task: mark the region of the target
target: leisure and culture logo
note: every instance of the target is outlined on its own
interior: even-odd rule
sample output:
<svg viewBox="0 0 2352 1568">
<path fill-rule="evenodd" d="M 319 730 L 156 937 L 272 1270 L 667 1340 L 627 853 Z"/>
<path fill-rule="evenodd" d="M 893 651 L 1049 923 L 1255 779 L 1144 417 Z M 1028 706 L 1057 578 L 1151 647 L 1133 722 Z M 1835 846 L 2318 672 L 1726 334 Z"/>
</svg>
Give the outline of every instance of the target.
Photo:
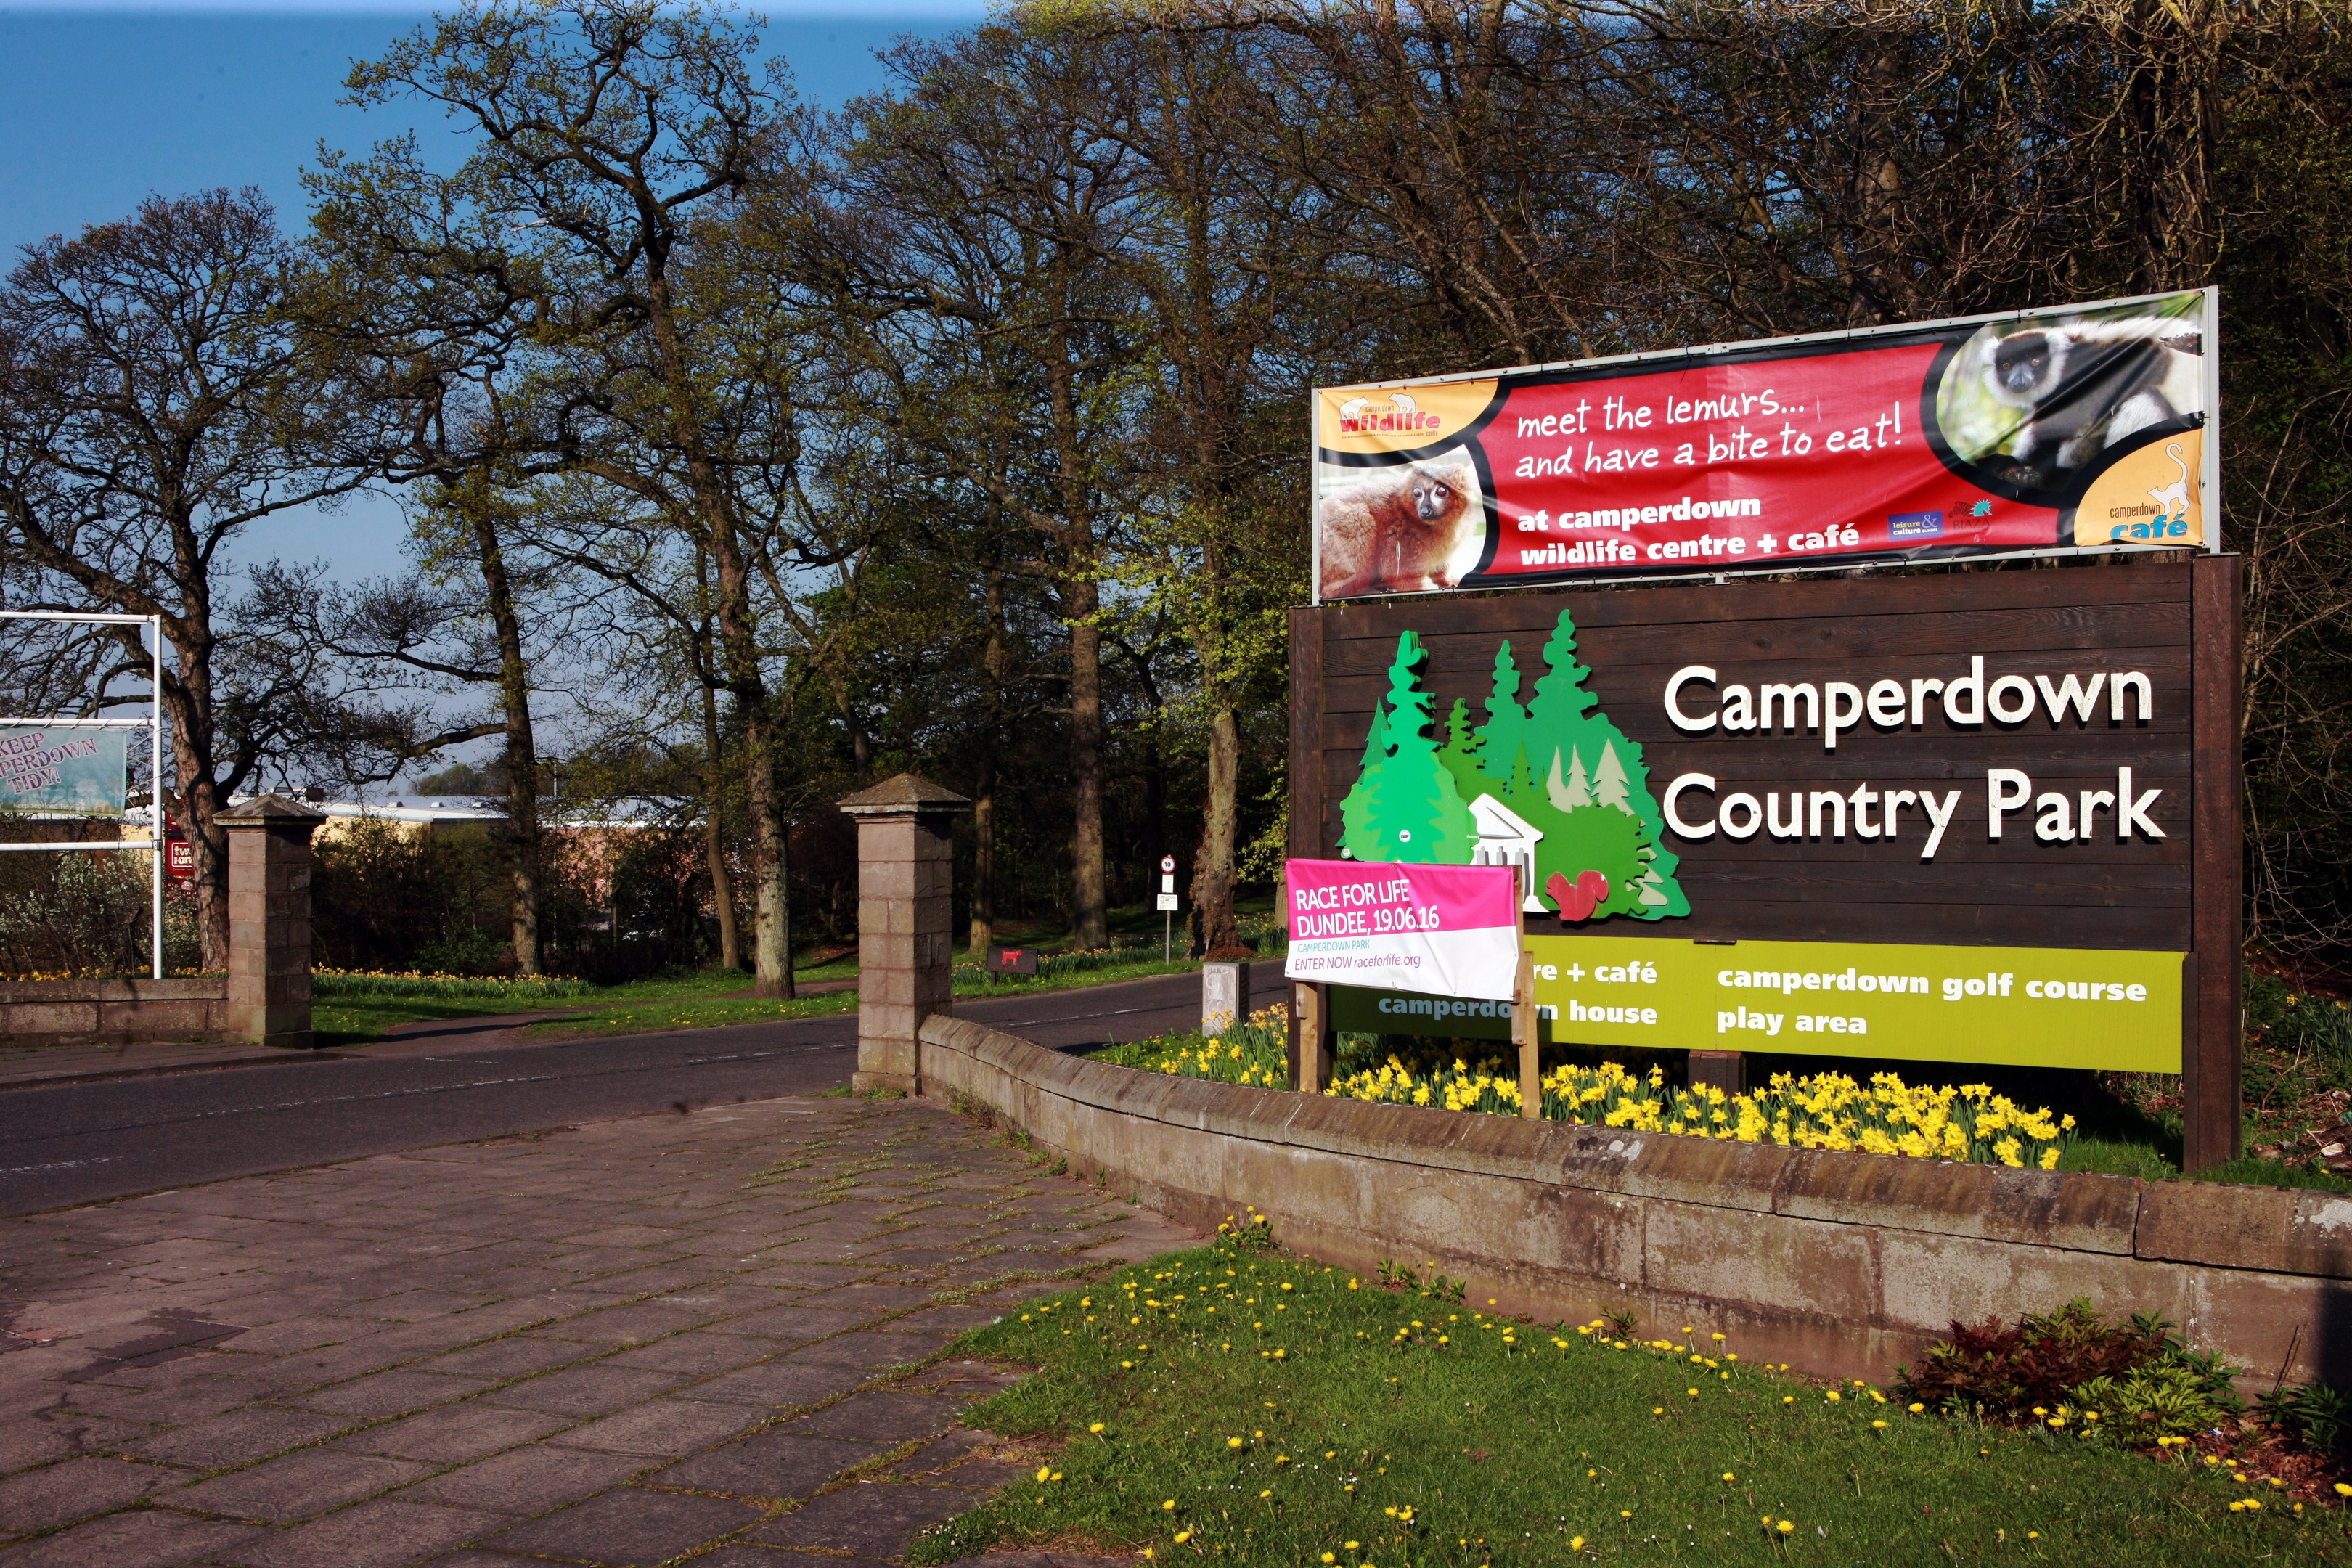
<svg viewBox="0 0 2352 1568">
<path fill-rule="evenodd" d="M 1428 651 L 1413 630 L 1401 635 L 1385 699 L 1377 708 L 1358 777 L 1343 804 L 1342 856 L 1362 861 L 1517 866 L 1522 872 L 1523 909 L 1577 923 L 1616 918 L 1654 920 L 1688 915 L 1690 904 L 1675 879 L 1679 859 L 1664 846 L 1664 823 L 1640 746 L 1616 727 L 1583 684 L 1592 672 L 1576 660 L 1575 626 L 1564 610 L 1542 652 L 1546 668 L 1525 704 L 1519 699 L 1522 679 L 1507 639 L 1496 652 L 1485 723 L 1471 727 L 1466 701 L 1457 700 L 1441 728 L 1433 723 L 1433 697 L 1422 681 Z"/>
</svg>

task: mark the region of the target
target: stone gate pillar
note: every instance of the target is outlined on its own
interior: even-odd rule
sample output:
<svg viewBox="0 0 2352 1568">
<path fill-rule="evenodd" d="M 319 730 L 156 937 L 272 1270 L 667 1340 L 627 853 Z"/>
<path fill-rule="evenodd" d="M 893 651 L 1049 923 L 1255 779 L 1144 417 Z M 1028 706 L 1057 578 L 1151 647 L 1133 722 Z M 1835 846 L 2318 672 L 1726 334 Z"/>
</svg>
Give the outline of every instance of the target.
<svg viewBox="0 0 2352 1568">
<path fill-rule="evenodd" d="M 917 1091 L 919 1086 L 919 1029 L 927 1016 L 951 1011 L 951 817 L 970 805 L 966 798 L 907 773 L 842 800 L 841 809 L 856 819 L 859 874 L 859 1036 L 856 1089 Z"/>
<path fill-rule="evenodd" d="M 267 1046 L 308 1048 L 313 1045 L 310 991 L 312 835 L 326 816 L 307 805 L 266 794 L 220 815 L 229 837 L 229 940 L 226 992 L 226 1031 L 230 1037 Z"/>
</svg>

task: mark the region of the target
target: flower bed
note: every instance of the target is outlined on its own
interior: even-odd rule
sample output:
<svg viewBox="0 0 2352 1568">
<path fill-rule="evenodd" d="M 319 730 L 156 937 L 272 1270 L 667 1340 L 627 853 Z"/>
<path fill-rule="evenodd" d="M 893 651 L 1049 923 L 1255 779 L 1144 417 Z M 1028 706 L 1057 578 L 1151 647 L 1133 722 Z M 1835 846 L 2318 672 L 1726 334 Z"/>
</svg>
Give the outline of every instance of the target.
<svg viewBox="0 0 2352 1568">
<path fill-rule="evenodd" d="M 2074 1136 L 2074 1117 L 2020 1106 L 1985 1085 L 1910 1086 L 1894 1073 L 1874 1074 L 1866 1087 L 1844 1073 L 1775 1074 L 1765 1088 L 1743 1094 L 1670 1084 L 1660 1067 L 1643 1074 L 1606 1061 L 1596 1066 L 1561 1064 L 1542 1076 L 1542 1115 L 1559 1121 L 1756 1143 L 2054 1170 Z M 1473 1064 L 1446 1051 L 1428 1050 L 1416 1061 L 1393 1053 L 1379 1065 L 1341 1073 L 1324 1092 L 1362 1100 L 1517 1116 L 1523 1104 L 1517 1076 L 1497 1058 Z M 1220 1036 L 1171 1035 L 1120 1047 L 1100 1058 L 1139 1068 L 1244 1085 L 1280 1087 L 1286 1082 L 1286 1009 L 1278 1005 L 1254 1014 Z"/>
</svg>

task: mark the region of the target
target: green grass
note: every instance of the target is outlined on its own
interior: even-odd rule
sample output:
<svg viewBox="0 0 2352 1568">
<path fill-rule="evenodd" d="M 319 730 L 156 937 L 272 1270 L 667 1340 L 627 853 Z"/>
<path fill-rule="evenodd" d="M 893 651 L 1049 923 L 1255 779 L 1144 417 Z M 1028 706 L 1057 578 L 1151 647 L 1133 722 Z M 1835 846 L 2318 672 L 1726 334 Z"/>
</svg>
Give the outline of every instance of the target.
<svg viewBox="0 0 2352 1568">
<path fill-rule="evenodd" d="M 1201 963 L 1181 957 L 1165 963 L 1156 957 L 1110 962 L 1080 970 L 1031 976 L 992 976 L 959 964 L 953 979 L 953 994 L 960 997 L 1002 996 L 1080 988 L 1168 974 L 1197 973 Z"/>
<path fill-rule="evenodd" d="M 855 1011 L 858 1002 L 856 992 L 837 992 L 787 1000 L 767 1000 L 747 997 L 652 998 L 541 1021 L 526 1026 L 525 1035 L 533 1037 L 602 1037 L 703 1028 L 829 1016 Z"/>
<path fill-rule="evenodd" d="M 782 1003 L 749 997 L 754 977 L 742 971 L 714 967 L 673 972 L 609 986 L 559 977 L 528 979 L 328 972 L 313 974 L 314 1024 L 321 1046 L 349 1046 L 380 1039 L 399 1024 L 563 1009 L 566 1016 L 527 1026 L 532 1036 L 607 1036 L 824 1016 L 856 1009 L 854 990 Z M 956 996 L 981 997 L 1060 991 L 1165 974 L 1198 972 L 1197 961 L 1160 962 L 1154 947 L 1102 954 L 1063 954 L 1050 973 L 1034 977 L 988 977 L 959 949 L 953 986 Z M 856 980 L 855 951 L 794 971 L 799 985 Z"/>
<path fill-rule="evenodd" d="M 506 1004 L 501 1010 L 524 1011 L 577 1001 L 595 994 L 597 988 L 588 981 L 558 977 L 503 977 L 409 973 L 384 973 L 320 970 L 312 972 L 313 999 L 358 1002 L 422 999 L 441 1003 L 475 999 Z"/>
<path fill-rule="evenodd" d="M 312 1015 L 316 1044 L 320 1047 L 355 1046 L 383 1038 L 394 1026 L 409 1022 L 478 1017 L 535 1008 L 491 1006 L 460 1001 L 436 1002 L 425 999 L 384 998 L 352 1001 L 314 1001 Z"/>
<path fill-rule="evenodd" d="M 2158 1461 L 2099 1442 L 1912 1413 L 1849 1384 L 1834 1403 L 1826 1388 L 1739 1360 L 1700 1322 L 1646 1323 L 1622 1334 L 1635 1349 L 1488 1317 L 1475 1287 L 1468 1306 L 1424 1289 L 1389 1290 L 1303 1258 L 1227 1245 L 1171 1256 L 1043 1300 L 959 1342 L 953 1352 L 1037 1366 L 1038 1374 L 967 1414 L 966 1423 L 1022 1441 L 1024 1480 L 914 1542 L 908 1562 L 935 1565 L 997 1545 L 1150 1554 L 1156 1563 L 1218 1560 L 1313 1568 L 1507 1568 L 1566 1563 L 1895 1564 L 2002 1562 L 2150 1565 L 2344 1561 L 2350 1534 L 2341 1508 L 2310 1501 L 2302 1514 L 2257 1476 L 2233 1485 L 2225 1466 Z M 2263 1511 L 2232 1514 L 2229 1502 L 2257 1493 Z M 1672 1352 L 1637 1348 L 1641 1339 L 1672 1339 Z"/>
<path fill-rule="evenodd" d="M 782 1012 L 777 1004 L 733 994 L 751 989 L 753 978 L 740 971 L 715 968 L 671 973 L 604 987 L 577 979 L 361 974 L 330 971 L 313 975 L 314 1023 L 320 1046 L 357 1045 L 382 1038 L 397 1024 L 563 1010 L 565 1017 L 530 1027 L 534 1035 L 609 1035 L 805 1016 L 845 1010 L 838 996 L 801 999 Z M 795 972 L 802 984 L 836 977 L 829 966 Z"/>
</svg>

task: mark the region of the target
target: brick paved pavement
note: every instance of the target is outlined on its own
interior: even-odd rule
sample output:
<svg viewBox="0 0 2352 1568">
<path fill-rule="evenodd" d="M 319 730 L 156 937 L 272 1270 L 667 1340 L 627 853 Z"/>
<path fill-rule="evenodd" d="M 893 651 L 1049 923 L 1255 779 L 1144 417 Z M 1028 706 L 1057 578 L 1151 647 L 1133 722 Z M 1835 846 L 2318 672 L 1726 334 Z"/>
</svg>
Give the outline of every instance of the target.
<svg viewBox="0 0 2352 1568">
<path fill-rule="evenodd" d="M 1044 1277 L 1151 1256 L 1196 1239 L 1148 1212 L 1041 1171 L 1025 1156 L 931 1105 L 816 1097 L 602 1122 L 542 1137 L 436 1148 L 0 1222 L 0 1568 L 217 1563 L 263 1568 L 517 1568 L 532 1560 L 634 1566 L 692 1555 L 710 1568 L 792 1568 L 813 1558 L 893 1560 L 912 1534 L 977 1502 L 1014 1468 L 956 1417 L 1008 1374 L 940 1355 L 949 1339 L 1050 1285 Z"/>
</svg>

